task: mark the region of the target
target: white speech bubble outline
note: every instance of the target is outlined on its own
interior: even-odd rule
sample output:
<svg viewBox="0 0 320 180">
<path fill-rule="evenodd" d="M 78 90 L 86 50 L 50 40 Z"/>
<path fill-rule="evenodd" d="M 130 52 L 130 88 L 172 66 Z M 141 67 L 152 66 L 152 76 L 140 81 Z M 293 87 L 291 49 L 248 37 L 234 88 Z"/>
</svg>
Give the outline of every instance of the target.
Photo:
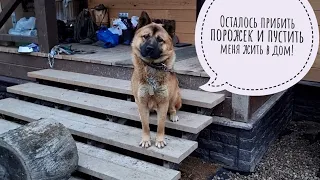
<svg viewBox="0 0 320 180">
<path fill-rule="evenodd" d="M 207 56 L 205 52 L 204 53 L 202 34 L 203 36 L 203 27 L 205 23 L 207 16 L 208 12 L 213 9 L 212 6 L 215 2 L 221 0 L 206 0 L 199 14 L 196 29 L 196 36 L 195 38 L 197 54 L 201 65 L 205 71 L 210 77 L 210 79 L 208 83 L 200 87 L 202 89 L 206 91 L 213 92 L 218 92 L 223 90 L 227 90 L 233 93 L 243 95 L 256 96 L 260 96 L 273 94 L 287 89 L 291 87 L 303 79 L 308 72 L 311 68 L 316 58 L 319 45 L 319 32 L 317 20 L 314 12 L 309 2 L 305 0 L 297 0 L 305 11 L 309 18 L 310 24 L 312 31 L 312 41 L 310 53 L 307 59 L 304 64 L 301 68 L 297 73 L 287 80 L 281 83 L 274 84 L 273 86 L 268 86 L 261 88 L 250 88 L 240 87 L 233 85 L 233 83 L 223 80 L 223 77 L 219 76 L 219 71 L 215 70 L 214 65 L 218 65 L 207 60 Z M 250 1 L 239 0 L 235 0 L 238 1 L 248 2 Z M 267 1 L 272 4 L 271 0 Z M 275 0 L 272 2 L 276 2 Z"/>
</svg>

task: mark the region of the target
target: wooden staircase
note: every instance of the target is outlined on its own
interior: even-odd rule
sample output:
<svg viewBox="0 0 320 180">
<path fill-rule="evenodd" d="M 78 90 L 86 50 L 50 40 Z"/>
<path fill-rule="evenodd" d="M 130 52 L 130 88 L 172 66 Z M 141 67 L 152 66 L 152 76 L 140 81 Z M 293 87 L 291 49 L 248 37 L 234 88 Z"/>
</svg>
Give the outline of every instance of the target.
<svg viewBox="0 0 320 180">
<path fill-rule="evenodd" d="M 168 144 L 164 149 L 159 149 L 153 145 L 147 149 L 142 148 L 138 145 L 141 139 L 141 128 L 133 125 L 140 123 L 139 115 L 136 104 L 132 100 L 130 85 L 130 81 L 109 78 L 77 73 L 47 69 L 28 73 L 29 77 L 37 79 L 39 83 L 27 83 L 6 88 L 8 92 L 16 95 L 19 99 L 9 98 L 0 100 L 0 114 L 5 116 L 7 120 L 0 120 L 0 133 L 20 125 L 9 120 L 16 119 L 29 122 L 46 119 L 52 119 L 61 123 L 67 127 L 73 135 L 120 149 L 118 153 L 81 142 L 77 142 L 79 154 L 79 166 L 78 171 L 100 179 L 157 179 L 161 180 L 172 179 L 180 179 L 181 175 L 179 171 L 171 166 L 179 164 L 195 150 L 199 147 L 194 137 L 205 128 L 212 123 L 213 117 L 184 111 L 178 111 L 180 121 L 176 122 L 166 121 L 166 128 L 176 133 L 170 135 L 166 134 L 166 140 Z M 210 93 L 185 89 L 182 89 L 183 104 L 203 108 L 212 108 L 224 101 L 225 96 L 221 94 Z M 161 160 L 162 164 L 141 160 L 140 158 L 123 155 L 122 151 L 126 151 L 152 159 Z M 157 120 L 154 114 L 150 116 L 150 125 L 157 125 Z M 128 97 L 125 99 L 121 98 L 107 97 L 113 93 Z M 69 110 L 73 108 L 80 110 L 74 113 Z M 98 90 L 100 94 L 93 93 L 89 90 Z M 105 115 L 106 119 L 97 117 L 96 115 Z M 151 132 L 151 138 L 155 139 L 155 132 Z M 81 113 L 76 113 L 81 111 L 90 112 L 85 115 Z M 87 88 L 82 92 L 78 91 L 82 88 Z M 54 106 L 47 105 L 48 103 L 54 104 Z"/>
</svg>

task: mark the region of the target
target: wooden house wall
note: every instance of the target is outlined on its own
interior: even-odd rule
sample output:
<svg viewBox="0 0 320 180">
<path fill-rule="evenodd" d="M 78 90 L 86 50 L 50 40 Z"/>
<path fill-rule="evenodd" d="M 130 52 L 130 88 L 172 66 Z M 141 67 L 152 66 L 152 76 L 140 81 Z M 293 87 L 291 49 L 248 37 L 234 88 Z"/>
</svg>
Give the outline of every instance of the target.
<svg viewBox="0 0 320 180">
<path fill-rule="evenodd" d="M 117 18 L 119 12 L 129 13 L 129 17 L 134 16 L 140 16 L 141 11 L 145 10 L 153 18 L 157 18 L 175 20 L 176 22 L 176 33 L 181 42 L 194 43 L 194 36 L 196 20 L 196 0 L 88 0 L 89 8 L 92 8 L 99 4 L 103 4 L 110 8 L 110 18 Z"/>
<path fill-rule="evenodd" d="M 304 79 L 305 80 L 317 82 L 320 82 L 320 49 L 318 52 L 318 55 L 314 64 L 312 68 Z M 320 0 L 309 0 L 309 1 L 313 8 L 317 17 L 318 23 L 320 26 Z"/>
</svg>

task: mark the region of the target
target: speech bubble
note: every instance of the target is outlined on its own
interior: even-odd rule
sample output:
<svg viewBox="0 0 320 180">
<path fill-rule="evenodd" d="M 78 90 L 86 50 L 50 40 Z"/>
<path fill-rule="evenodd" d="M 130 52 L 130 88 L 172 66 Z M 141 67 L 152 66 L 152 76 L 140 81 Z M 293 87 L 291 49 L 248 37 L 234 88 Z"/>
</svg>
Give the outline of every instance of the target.
<svg viewBox="0 0 320 180">
<path fill-rule="evenodd" d="M 311 6 L 307 0 L 206 0 L 199 14 L 196 27 L 195 44 L 198 57 L 201 65 L 210 78 L 208 83 L 200 87 L 203 91 L 216 92 L 224 90 L 240 95 L 255 96 L 261 96 L 273 94 L 283 91 L 291 87 L 304 78 L 313 65 L 317 55 L 319 44 L 319 32 L 317 20 L 314 12 Z"/>
</svg>

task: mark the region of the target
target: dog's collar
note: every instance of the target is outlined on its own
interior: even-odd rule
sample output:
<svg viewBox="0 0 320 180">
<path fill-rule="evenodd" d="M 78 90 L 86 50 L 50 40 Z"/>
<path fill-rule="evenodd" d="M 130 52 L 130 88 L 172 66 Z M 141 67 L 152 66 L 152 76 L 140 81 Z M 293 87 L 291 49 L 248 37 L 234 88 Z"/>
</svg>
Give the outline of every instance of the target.
<svg viewBox="0 0 320 180">
<path fill-rule="evenodd" d="M 174 73 L 174 72 L 173 70 L 168 68 L 164 63 L 148 63 L 144 61 L 143 61 L 146 65 L 157 70 L 160 70 L 166 72 Z"/>
</svg>

